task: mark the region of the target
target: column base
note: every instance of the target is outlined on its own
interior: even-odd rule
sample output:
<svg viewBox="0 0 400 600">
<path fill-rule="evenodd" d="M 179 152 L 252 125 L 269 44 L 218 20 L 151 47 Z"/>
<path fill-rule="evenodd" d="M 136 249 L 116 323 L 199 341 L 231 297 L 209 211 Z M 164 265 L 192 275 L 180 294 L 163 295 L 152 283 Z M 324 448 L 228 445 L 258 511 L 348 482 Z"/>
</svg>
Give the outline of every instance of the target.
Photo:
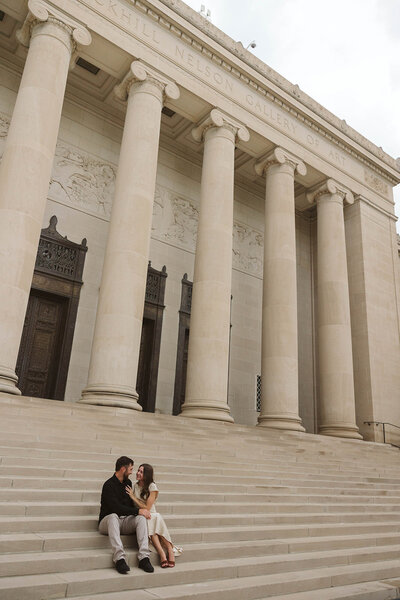
<svg viewBox="0 0 400 600">
<path fill-rule="evenodd" d="M 362 436 L 359 432 L 358 426 L 344 425 L 327 425 L 319 427 L 319 434 L 328 436 L 345 438 L 352 439 L 363 440 Z"/>
<path fill-rule="evenodd" d="M 222 405 L 216 404 L 209 404 L 198 402 L 192 403 L 184 404 L 180 416 L 202 419 L 222 421 L 230 423 L 233 423 L 234 421 L 229 412 L 229 408 L 226 404 Z"/>
<path fill-rule="evenodd" d="M 290 417 L 279 415 L 273 416 L 259 415 L 257 426 L 259 426 L 274 429 L 294 431 L 305 432 L 305 429 L 302 425 L 300 417 Z"/>
<path fill-rule="evenodd" d="M 14 370 L 8 368 L 3 366 L 2 368 L 0 365 L 0 392 L 16 395 L 21 395 L 21 391 L 17 388 L 18 378 L 16 375 Z"/>
<path fill-rule="evenodd" d="M 82 396 L 78 403 L 105 406 L 126 408 L 138 411 L 142 411 L 142 407 L 137 403 L 138 395 L 136 391 L 131 388 L 126 387 L 100 386 L 87 386 L 82 392 Z"/>
</svg>

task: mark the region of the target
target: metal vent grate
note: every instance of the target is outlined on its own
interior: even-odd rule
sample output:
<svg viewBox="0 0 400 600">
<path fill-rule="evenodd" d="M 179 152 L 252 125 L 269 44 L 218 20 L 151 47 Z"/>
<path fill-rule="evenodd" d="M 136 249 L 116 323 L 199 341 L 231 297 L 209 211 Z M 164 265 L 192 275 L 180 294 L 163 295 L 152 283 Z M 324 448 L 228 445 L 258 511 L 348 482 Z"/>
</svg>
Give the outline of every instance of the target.
<svg viewBox="0 0 400 600">
<path fill-rule="evenodd" d="M 162 112 L 165 115 L 171 118 L 176 114 L 173 110 L 166 107 L 163 107 Z"/>
<path fill-rule="evenodd" d="M 77 65 L 95 75 L 100 71 L 100 68 L 96 67 L 96 66 L 80 57 L 79 57 L 76 62 Z"/>
</svg>

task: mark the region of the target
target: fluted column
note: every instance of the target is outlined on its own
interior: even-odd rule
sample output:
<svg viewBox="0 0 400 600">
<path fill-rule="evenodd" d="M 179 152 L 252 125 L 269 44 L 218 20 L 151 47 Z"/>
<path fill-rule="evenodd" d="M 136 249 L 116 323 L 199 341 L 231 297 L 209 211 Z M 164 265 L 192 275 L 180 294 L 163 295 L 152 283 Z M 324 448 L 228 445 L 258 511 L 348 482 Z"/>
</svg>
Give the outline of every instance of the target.
<svg viewBox="0 0 400 600">
<path fill-rule="evenodd" d="M 298 389 L 298 337 L 297 314 L 296 255 L 294 176 L 296 171 L 302 175 L 306 175 L 306 168 L 303 162 L 282 148 L 275 148 L 275 150 L 255 165 L 257 174 L 266 176 L 264 252 L 263 276 L 262 334 L 261 379 L 262 388 L 261 397 L 261 410 L 257 425 L 279 429 L 304 431 L 299 414 Z"/>
<path fill-rule="evenodd" d="M 12 117 L 0 169 L 0 353 L 0 391 L 19 395 L 15 369 L 32 279 L 51 173 L 70 61 L 77 42 L 85 45 L 90 43 L 91 39 L 89 32 L 81 26 L 68 19 L 67 21 L 44 2 L 29 0 L 29 14 L 18 36 L 20 43 L 30 45 Z"/>
<path fill-rule="evenodd" d="M 241 124 L 214 108 L 210 113 L 192 132 L 197 142 L 204 140 L 204 149 L 201 188 L 200 211 L 197 238 L 192 297 L 185 402 L 181 411 L 184 416 L 232 422 L 227 402 L 232 260 L 233 200 L 234 182 L 234 154 L 236 138 L 243 140 L 249 140 L 249 133 Z"/>
<path fill-rule="evenodd" d="M 82 393 L 81 402 L 122 407 L 141 410 L 136 389 L 136 383 L 146 286 L 150 238 L 160 133 L 161 113 L 164 97 L 178 99 L 179 91 L 176 85 L 148 66 L 138 61 L 134 61 L 127 75 L 115 91 L 119 98 L 127 101 L 127 107 L 107 244 L 106 248 L 87 386 Z"/>
<path fill-rule="evenodd" d="M 309 201 L 317 203 L 317 278 L 318 334 L 320 415 L 319 422 L 320 434 L 349 438 L 361 439 L 356 423 L 350 311 L 343 206 L 344 200 L 351 205 L 354 201 L 352 193 L 330 179 L 308 194 Z"/>
</svg>

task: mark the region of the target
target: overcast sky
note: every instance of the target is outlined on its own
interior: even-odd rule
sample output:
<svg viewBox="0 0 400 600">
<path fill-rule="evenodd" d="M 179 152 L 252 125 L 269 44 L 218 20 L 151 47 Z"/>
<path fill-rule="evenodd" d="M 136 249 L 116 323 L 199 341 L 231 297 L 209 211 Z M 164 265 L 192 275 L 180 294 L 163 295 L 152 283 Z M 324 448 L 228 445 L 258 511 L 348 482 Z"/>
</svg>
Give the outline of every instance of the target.
<svg viewBox="0 0 400 600">
<path fill-rule="evenodd" d="M 257 44 L 254 54 L 336 115 L 395 158 L 400 157 L 400 0 L 284 0 L 184 0 L 188 5 L 199 12 L 202 3 L 211 10 L 211 22 L 237 41 L 241 41 L 245 47 L 254 39 Z M 400 186 L 395 190 L 396 214 L 400 217 Z"/>
</svg>

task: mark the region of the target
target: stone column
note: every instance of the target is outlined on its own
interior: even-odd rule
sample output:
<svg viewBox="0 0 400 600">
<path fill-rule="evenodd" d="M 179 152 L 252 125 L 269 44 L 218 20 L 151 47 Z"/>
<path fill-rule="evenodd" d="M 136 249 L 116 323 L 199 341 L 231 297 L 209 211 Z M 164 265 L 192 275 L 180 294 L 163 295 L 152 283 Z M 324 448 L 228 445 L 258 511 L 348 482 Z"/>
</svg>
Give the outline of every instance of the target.
<svg viewBox="0 0 400 600">
<path fill-rule="evenodd" d="M 81 26 L 60 16 L 54 9 L 41 2 L 31 0 L 28 4 L 30 12 L 18 36 L 20 43 L 30 45 L 13 113 L 0 169 L 0 353 L 0 392 L 19 394 L 15 369 L 32 279 L 51 173 L 70 61 L 77 42 L 88 45 L 91 40 L 89 32 Z"/>
<path fill-rule="evenodd" d="M 354 201 L 352 193 L 330 179 L 308 194 L 308 201 L 317 203 L 317 274 L 318 340 L 320 413 L 319 422 L 321 434 L 349 438 L 361 439 L 356 423 L 350 310 L 343 207 L 344 200 L 351 205 Z"/>
<path fill-rule="evenodd" d="M 254 166 L 258 175 L 266 175 L 265 219 L 263 281 L 261 380 L 262 385 L 261 408 L 258 425 L 279 429 L 304 431 L 299 414 L 298 389 L 298 351 L 296 253 L 294 176 L 296 171 L 302 175 L 306 175 L 306 167 L 302 161 L 281 148 L 277 148 Z"/>
<path fill-rule="evenodd" d="M 82 393 L 81 403 L 116 406 L 140 410 L 136 384 L 146 286 L 153 205 L 158 156 L 161 114 L 164 97 L 178 99 L 179 91 L 175 84 L 139 61 L 134 61 L 123 81 L 115 89 L 117 97 L 127 102 L 126 114 L 107 244 L 106 248 L 87 386 Z"/>
<path fill-rule="evenodd" d="M 245 141 L 249 140 L 249 133 L 244 127 L 217 109 L 213 109 L 207 117 L 193 131 L 194 138 L 199 142 L 204 140 L 204 150 L 201 189 L 200 210 L 196 250 L 192 299 L 185 402 L 182 408 L 183 416 L 232 422 L 227 403 L 232 259 L 233 198 L 234 186 L 234 155 L 236 138 Z"/>
</svg>

